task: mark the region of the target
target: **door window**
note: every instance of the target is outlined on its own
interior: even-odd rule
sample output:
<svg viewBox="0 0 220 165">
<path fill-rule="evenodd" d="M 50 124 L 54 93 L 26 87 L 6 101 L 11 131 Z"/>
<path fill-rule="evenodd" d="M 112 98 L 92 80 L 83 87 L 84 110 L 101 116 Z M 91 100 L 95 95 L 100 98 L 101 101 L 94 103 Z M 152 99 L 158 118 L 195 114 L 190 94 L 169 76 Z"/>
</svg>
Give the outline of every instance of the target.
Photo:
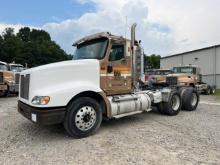
<svg viewBox="0 0 220 165">
<path fill-rule="evenodd" d="M 110 58 L 109 56 L 109 61 L 117 61 L 122 59 L 123 57 L 124 59 L 124 45 L 113 45 L 111 49 Z"/>
</svg>

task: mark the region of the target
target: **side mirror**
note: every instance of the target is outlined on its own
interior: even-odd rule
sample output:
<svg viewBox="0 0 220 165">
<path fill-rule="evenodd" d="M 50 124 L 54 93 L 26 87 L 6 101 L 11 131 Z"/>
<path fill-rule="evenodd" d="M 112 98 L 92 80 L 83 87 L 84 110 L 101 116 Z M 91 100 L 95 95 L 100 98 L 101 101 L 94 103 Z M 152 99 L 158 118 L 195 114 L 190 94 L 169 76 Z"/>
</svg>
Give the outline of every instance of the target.
<svg viewBox="0 0 220 165">
<path fill-rule="evenodd" d="M 107 68 L 107 73 L 112 73 L 113 71 L 113 67 L 110 65 L 108 65 Z"/>
</svg>

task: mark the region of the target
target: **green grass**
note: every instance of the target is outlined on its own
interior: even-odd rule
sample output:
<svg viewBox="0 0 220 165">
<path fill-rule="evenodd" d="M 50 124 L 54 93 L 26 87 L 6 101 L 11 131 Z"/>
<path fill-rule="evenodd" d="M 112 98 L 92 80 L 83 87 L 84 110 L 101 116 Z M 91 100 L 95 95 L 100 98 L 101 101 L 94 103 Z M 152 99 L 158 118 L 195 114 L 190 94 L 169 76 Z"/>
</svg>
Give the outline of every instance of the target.
<svg viewBox="0 0 220 165">
<path fill-rule="evenodd" d="M 220 97 L 220 89 L 218 89 L 217 88 L 216 93 L 215 95 Z"/>
</svg>

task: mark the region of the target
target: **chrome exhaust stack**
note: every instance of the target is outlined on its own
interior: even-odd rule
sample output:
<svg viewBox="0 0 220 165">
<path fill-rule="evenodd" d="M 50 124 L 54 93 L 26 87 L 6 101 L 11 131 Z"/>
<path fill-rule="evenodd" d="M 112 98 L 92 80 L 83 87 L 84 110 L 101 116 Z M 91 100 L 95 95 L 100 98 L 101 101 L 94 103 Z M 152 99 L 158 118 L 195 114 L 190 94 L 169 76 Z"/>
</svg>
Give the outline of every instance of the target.
<svg viewBox="0 0 220 165">
<path fill-rule="evenodd" d="M 131 45 L 132 51 L 133 51 L 135 43 L 135 29 L 137 25 L 138 24 L 134 23 L 131 28 Z"/>
<path fill-rule="evenodd" d="M 135 30 L 137 25 L 135 22 L 131 27 L 131 44 L 132 60 L 132 79 L 134 88 L 137 89 L 137 83 L 136 68 L 136 60 L 134 47 L 135 45 Z"/>
</svg>

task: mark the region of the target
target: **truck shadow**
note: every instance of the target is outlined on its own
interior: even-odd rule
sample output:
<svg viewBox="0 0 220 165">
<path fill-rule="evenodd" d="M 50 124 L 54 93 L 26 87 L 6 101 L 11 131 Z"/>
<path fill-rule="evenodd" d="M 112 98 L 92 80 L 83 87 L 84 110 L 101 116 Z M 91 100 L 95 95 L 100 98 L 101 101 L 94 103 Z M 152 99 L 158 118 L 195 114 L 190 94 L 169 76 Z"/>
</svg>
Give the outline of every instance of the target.
<svg viewBox="0 0 220 165">
<path fill-rule="evenodd" d="M 153 116 L 162 115 L 160 114 L 159 114 L 157 110 L 154 110 L 150 112 L 143 112 L 143 113 L 130 116 L 128 116 L 121 118 L 117 119 L 103 120 L 101 127 L 104 129 L 109 128 L 119 127 L 124 125 L 128 125 L 132 123 L 138 123 L 146 120 L 150 120 L 152 117 Z"/>
<path fill-rule="evenodd" d="M 73 138 L 68 135 L 63 126 L 63 124 L 59 124 L 47 126 L 38 125 L 34 124 L 29 121 L 25 121 L 20 125 L 18 125 L 19 132 L 23 134 L 28 134 L 28 136 L 31 140 L 36 141 L 34 140 L 38 141 L 41 139 L 45 139 L 42 141 L 48 141 L 46 142 L 52 141 L 73 139 L 77 139 L 78 138 Z M 129 126 L 127 127 L 132 126 L 132 124 L 140 123 L 147 120 L 151 121 L 152 116 L 155 116 L 160 115 L 157 111 L 154 111 L 150 112 L 144 112 L 140 114 L 124 117 L 119 119 L 103 120 L 99 131 L 98 134 L 102 132 L 102 130 L 111 130 L 117 128 L 125 126 L 123 125 Z"/>
</svg>

